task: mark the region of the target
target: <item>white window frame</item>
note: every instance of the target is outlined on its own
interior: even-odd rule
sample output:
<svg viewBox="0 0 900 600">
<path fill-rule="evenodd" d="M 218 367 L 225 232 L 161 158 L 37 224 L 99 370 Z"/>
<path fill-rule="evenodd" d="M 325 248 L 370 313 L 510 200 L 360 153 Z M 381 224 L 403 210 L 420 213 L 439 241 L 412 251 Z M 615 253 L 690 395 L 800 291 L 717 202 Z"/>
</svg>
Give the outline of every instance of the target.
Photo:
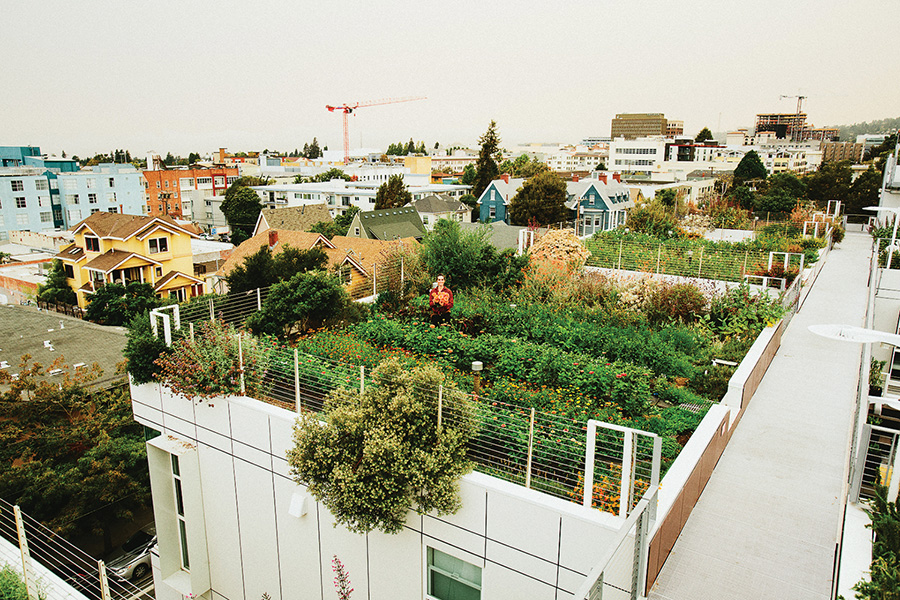
<svg viewBox="0 0 900 600">
<path fill-rule="evenodd" d="M 84 237 L 85 247 L 85 251 L 95 252 L 99 252 L 100 250 L 99 237 L 86 235 Z M 96 241 L 96 250 L 88 248 L 89 240 L 93 240 Z"/>
<path fill-rule="evenodd" d="M 10 183 L 12 192 L 19 192 L 24 191 L 24 180 L 11 180 Z"/>
<path fill-rule="evenodd" d="M 185 518 L 184 503 L 184 495 L 179 456 L 175 454 L 171 454 L 171 470 L 173 481 L 173 486 L 174 502 L 178 533 L 181 570 L 190 573 L 190 561 L 187 536 L 187 526 Z"/>
<path fill-rule="evenodd" d="M 148 245 L 149 253 L 152 254 L 164 253 L 169 252 L 168 237 L 160 237 L 158 238 L 152 238 L 148 240 Z M 160 243 L 161 240 L 164 243 Z"/>
<path fill-rule="evenodd" d="M 49 190 L 49 181 L 45 179 L 35 179 L 35 189 L 39 191 L 44 191 Z"/>
<path fill-rule="evenodd" d="M 23 209 L 27 208 L 27 201 L 26 197 L 17 197 L 15 198 L 16 208 L 19 209 Z"/>
<path fill-rule="evenodd" d="M 18 226 L 27 226 L 29 223 L 29 217 L 28 213 L 19 213 L 16 217 L 17 221 L 16 221 Z"/>
<path fill-rule="evenodd" d="M 425 560 L 424 562 L 426 571 L 424 579 L 425 587 L 425 596 L 426 600 L 449 600 L 432 594 L 432 574 L 436 573 L 457 583 L 477 591 L 480 599 L 482 595 L 483 585 L 483 568 L 433 547 L 427 546 L 425 549 Z M 441 568 L 434 565 L 434 553 L 436 552 L 453 559 L 467 564 L 479 571 L 481 581 L 478 583 L 464 579 L 459 573 L 450 573 Z"/>
</svg>

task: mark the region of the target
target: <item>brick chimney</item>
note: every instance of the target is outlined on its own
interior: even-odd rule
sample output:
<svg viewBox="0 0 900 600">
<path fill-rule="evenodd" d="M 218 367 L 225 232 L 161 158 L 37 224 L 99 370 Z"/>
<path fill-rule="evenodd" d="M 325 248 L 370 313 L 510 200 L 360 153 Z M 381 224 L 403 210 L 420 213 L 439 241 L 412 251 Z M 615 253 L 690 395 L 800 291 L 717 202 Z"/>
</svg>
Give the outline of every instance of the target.
<svg viewBox="0 0 900 600">
<path fill-rule="evenodd" d="M 501 179 L 506 183 L 508 184 L 509 182 L 509 174 L 507 173 L 505 173 L 501 175 Z"/>
<path fill-rule="evenodd" d="M 613 179 L 618 182 L 621 182 L 621 174 L 620 172 L 616 172 L 614 173 L 613 174 Z"/>
<path fill-rule="evenodd" d="M 268 244 L 270 248 L 274 247 L 278 241 L 278 234 L 277 230 L 269 229 L 268 236 L 269 242 Z"/>
<path fill-rule="evenodd" d="M 580 179 L 578 175 L 573 175 L 572 181 L 578 183 Z"/>
<path fill-rule="evenodd" d="M 601 182 L 605 184 L 607 183 L 607 174 L 605 173 L 602 173 L 598 174 L 598 177 Z"/>
</svg>

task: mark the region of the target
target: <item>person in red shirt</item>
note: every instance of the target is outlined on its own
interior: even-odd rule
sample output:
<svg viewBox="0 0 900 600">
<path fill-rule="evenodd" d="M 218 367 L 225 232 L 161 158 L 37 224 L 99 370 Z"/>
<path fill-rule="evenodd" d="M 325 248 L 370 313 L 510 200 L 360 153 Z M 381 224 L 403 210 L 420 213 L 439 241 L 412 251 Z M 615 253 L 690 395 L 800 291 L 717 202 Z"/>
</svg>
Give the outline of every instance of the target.
<svg viewBox="0 0 900 600">
<path fill-rule="evenodd" d="M 433 325 L 446 324 L 449 320 L 450 311 L 453 306 L 453 294 L 451 290 L 445 286 L 445 278 L 443 274 L 439 274 L 436 283 L 429 292 L 429 303 L 432 311 L 431 322 Z"/>
</svg>

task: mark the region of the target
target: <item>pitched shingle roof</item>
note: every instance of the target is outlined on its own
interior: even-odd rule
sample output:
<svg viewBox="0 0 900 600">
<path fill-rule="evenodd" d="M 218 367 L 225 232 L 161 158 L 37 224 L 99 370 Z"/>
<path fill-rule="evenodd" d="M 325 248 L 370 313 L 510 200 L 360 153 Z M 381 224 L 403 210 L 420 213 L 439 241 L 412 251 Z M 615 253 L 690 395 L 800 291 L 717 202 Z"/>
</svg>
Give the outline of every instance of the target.
<svg viewBox="0 0 900 600">
<path fill-rule="evenodd" d="M 114 250 L 109 250 L 85 264 L 84 268 L 101 271 L 107 273 L 113 270 L 134 256 L 147 263 L 160 265 L 161 263 L 133 252 Z"/>
<path fill-rule="evenodd" d="M 270 209 L 266 208 L 262 209 L 260 218 L 255 233 L 259 233 L 268 229 L 274 229 L 294 231 L 308 231 L 311 226 L 319 222 L 333 222 L 326 204 L 316 204 L 293 207 Z"/>
<path fill-rule="evenodd" d="M 369 236 L 381 240 L 390 240 L 409 237 L 420 238 L 424 236 L 426 231 L 417 211 L 411 207 L 404 207 L 363 212 L 357 214 L 360 223 L 366 230 Z"/>
<path fill-rule="evenodd" d="M 243 262 L 245 258 L 255 253 L 265 245 L 269 245 L 270 233 L 274 232 L 277 236 L 277 241 L 272 251 L 277 254 L 286 245 L 303 250 L 307 250 L 317 245 L 321 245 L 326 248 L 332 245 L 325 237 L 317 233 L 291 231 L 276 229 L 271 229 L 260 233 L 246 240 L 233 250 L 219 270 L 216 275 L 224 276 L 231 272 L 235 267 Z"/>
<path fill-rule="evenodd" d="M 434 214 L 443 213 L 465 211 L 469 210 L 468 206 L 463 203 L 456 200 L 432 194 L 418 200 L 413 200 L 410 204 L 420 213 L 430 213 Z"/>
<path fill-rule="evenodd" d="M 85 228 L 102 238 L 127 239 L 140 232 L 151 227 L 159 225 L 196 237 L 195 234 L 181 226 L 173 219 L 167 216 L 145 216 L 103 212 L 97 212 L 84 219 L 71 229 L 75 232 Z"/>
<path fill-rule="evenodd" d="M 331 241 L 335 248 L 325 250 L 328 255 L 332 265 L 341 264 L 348 254 L 365 269 L 367 277 L 372 275 L 374 264 L 386 258 L 390 252 L 401 244 L 407 248 L 416 247 L 420 243 L 413 237 L 404 238 L 397 240 L 388 240 L 368 239 L 344 236 L 334 236 Z"/>
</svg>

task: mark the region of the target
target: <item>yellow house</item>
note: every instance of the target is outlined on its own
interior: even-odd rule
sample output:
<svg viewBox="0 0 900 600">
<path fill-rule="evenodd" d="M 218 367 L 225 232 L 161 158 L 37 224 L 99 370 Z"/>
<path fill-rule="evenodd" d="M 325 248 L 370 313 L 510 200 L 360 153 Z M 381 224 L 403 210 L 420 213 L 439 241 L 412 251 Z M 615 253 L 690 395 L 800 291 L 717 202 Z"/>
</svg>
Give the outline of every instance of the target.
<svg viewBox="0 0 900 600">
<path fill-rule="evenodd" d="M 106 283 L 122 283 L 139 282 L 151 284 L 160 298 L 172 297 L 181 301 L 204 293 L 204 282 L 193 275 L 191 240 L 196 234 L 184 228 L 167 216 L 141 216 L 101 212 L 97 212 L 84 219 L 73 228 L 75 243 L 66 247 L 55 257 L 63 262 L 70 286 L 77 291 L 78 305 L 85 309 L 93 292 Z"/>
</svg>

